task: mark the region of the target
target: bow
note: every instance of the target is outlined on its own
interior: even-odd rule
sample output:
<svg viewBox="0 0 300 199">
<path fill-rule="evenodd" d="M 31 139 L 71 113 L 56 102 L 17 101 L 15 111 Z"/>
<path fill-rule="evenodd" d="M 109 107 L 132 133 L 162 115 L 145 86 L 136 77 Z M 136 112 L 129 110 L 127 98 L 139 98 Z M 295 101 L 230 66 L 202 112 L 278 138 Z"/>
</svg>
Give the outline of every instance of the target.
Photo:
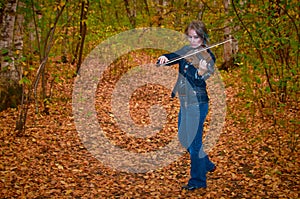
<svg viewBox="0 0 300 199">
<path fill-rule="evenodd" d="M 234 39 L 229 39 L 209 46 L 207 47 L 196 50 L 191 53 L 185 55 L 178 58 L 174 59 L 162 64 L 156 64 L 157 67 L 161 66 L 165 66 L 166 65 L 174 62 L 188 57 L 194 55 L 198 53 L 200 53 L 207 50 L 215 47 L 226 43 L 233 40 Z"/>
</svg>

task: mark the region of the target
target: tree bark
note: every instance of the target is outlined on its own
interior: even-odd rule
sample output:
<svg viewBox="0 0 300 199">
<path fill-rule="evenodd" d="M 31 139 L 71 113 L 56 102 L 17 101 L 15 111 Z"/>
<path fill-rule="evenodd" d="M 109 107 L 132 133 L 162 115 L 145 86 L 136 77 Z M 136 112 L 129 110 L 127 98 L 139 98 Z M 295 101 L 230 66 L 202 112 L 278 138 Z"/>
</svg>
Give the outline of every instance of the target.
<svg viewBox="0 0 300 199">
<path fill-rule="evenodd" d="M 87 25 L 86 23 L 89 6 L 89 0 L 82 0 L 81 2 L 81 6 L 80 23 L 80 28 L 79 33 L 80 31 L 80 36 L 77 44 L 73 60 L 72 59 L 72 64 L 75 64 L 76 62 L 76 75 L 79 72 L 82 60 L 82 55 L 84 46 L 84 42 L 86 34 L 87 29 Z"/>
<path fill-rule="evenodd" d="M 135 8 L 130 9 L 129 1 L 128 0 L 124 0 L 126 10 L 128 18 L 129 18 L 130 23 L 133 29 L 134 28 L 136 27 L 136 1 L 133 1 L 134 7 Z"/>
<path fill-rule="evenodd" d="M 83 6 L 82 4 L 83 9 L 81 19 L 80 25 L 81 27 L 81 39 L 80 43 L 79 58 L 77 65 L 77 69 L 76 73 L 78 73 L 82 62 L 83 51 L 84 47 L 85 38 L 87 30 L 87 22 L 86 24 L 87 17 L 89 6 L 89 0 L 87 0 Z"/>
<path fill-rule="evenodd" d="M 22 77 L 22 68 L 20 64 L 19 65 L 19 60 L 21 57 L 23 45 L 22 31 L 21 29 L 23 20 L 22 16 L 17 14 L 18 0 L 5 0 L 1 11 L 0 34 L 0 47 L 1 51 L 0 53 L 1 57 L 0 58 L 0 111 L 5 109 L 9 107 L 16 107 L 21 101 L 22 91 L 22 87 L 19 83 Z"/>
<path fill-rule="evenodd" d="M 224 44 L 224 55 L 223 53 L 224 62 L 220 68 L 221 69 L 225 70 L 229 70 L 234 64 L 234 55 L 237 51 L 238 47 L 237 46 L 237 42 L 233 40 L 230 42 L 228 42 Z M 229 25 L 230 21 L 228 19 L 225 23 L 224 34 L 224 36 L 225 40 L 229 39 L 233 39 L 233 37 L 231 33 L 231 28 Z M 230 0 L 223 0 L 225 14 L 229 15 L 228 14 L 229 10 Z"/>
</svg>

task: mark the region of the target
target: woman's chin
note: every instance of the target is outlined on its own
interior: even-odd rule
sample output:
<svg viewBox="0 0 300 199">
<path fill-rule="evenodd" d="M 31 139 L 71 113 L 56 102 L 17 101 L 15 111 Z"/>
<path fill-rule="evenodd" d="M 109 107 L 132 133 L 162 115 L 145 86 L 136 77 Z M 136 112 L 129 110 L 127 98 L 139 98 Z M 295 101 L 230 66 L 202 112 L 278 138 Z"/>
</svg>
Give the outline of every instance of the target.
<svg viewBox="0 0 300 199">
<path fill-rule="evenodd" d="M 193 48 L 197 48 L 201 46 L 200 45 L 189 45 Z"/>
</svg>

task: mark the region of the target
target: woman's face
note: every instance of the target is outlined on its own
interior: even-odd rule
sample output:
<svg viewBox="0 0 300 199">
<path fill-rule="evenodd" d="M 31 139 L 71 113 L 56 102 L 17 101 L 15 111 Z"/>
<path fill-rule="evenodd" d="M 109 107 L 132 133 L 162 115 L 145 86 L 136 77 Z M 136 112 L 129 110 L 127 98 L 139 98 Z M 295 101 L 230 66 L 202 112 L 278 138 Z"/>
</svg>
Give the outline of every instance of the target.
<svg viewBox="0 0 300 199">
<path fill-rule="evenodd" d="M 190 45 L 192 48 L 196 48 L 200 46 L 200 44 L 201 46 L 203 42 L 202 38 L 199 37 L 194 29 L 190 29 L 189 31 L 188 29 L 188 39 L 190 43 Z"/>
</svg>

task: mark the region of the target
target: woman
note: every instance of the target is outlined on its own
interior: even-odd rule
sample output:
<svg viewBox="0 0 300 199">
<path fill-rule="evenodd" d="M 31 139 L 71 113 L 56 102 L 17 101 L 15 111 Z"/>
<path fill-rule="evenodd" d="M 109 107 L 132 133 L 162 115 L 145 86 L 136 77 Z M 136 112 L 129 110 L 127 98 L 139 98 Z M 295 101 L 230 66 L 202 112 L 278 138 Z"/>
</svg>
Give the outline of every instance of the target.
<svg viewBox="0 0 300 199">
<path fill-rule="evenodd" d="M 214 72 L 215 55 L 209 50 L 201 51 L 202 48 L 206 47 L 208 40 L 207 30 L 204 23 L 201 21 L 192 21 L 186 28 L 185 33 L 191 45 L 184 47 L 173 53 L 163 55 L 158 58 L 157 65 L 168 65 L 179 64 L 179 73 L 177 81 L 171 96 L 174 97 L 178 93 L 180 101 L 180 110 L 178 118 L 178 134 L 181 144 L 189 151 L 191 163 L 190 172 L 190 178 L 187 185 L 183 186 L 183 189 L 190 190 L 201 188 L 206 188 L 206 174 L 215 170 L 216 166 L 211 162 L 203 150 L 202 145 L 203 125 L 208 112 L 209 99 L 207 93 L 205 80 L 206 81 Z M 201 52 L 182 59 L 177 59 L 195 51 L 196 50 Z M 172 60 L 178 60 L 173 62 Z"/>
</svg>

